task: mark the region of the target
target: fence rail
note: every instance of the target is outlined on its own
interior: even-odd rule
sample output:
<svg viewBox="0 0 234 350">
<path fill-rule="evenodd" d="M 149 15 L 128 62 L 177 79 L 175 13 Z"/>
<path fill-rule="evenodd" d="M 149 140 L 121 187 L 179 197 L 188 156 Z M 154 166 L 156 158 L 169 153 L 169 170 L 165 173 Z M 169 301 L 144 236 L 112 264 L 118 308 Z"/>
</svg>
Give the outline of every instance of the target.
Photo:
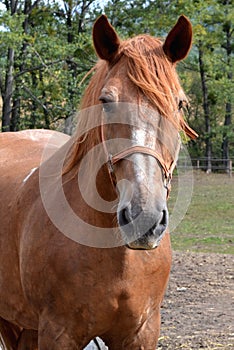
<svg viewBox="0 0 234 350">
<path fill-rule="evenodd" d="M 193 168 L 198 169 L 204 170 L 208 172 L 212 171 L 217 172 L 224 172 L 228 174 L 231 178 L 233 171 L 233 163 L 234 163 L 232 159 L 223 159 L 213 158 L 209 159 L 209 164 L 210 166 L 208 168 L 208 159 L 206 158 L 196 158 L 198 159 L 192 158 L 191 160 Z"/>
</svg>

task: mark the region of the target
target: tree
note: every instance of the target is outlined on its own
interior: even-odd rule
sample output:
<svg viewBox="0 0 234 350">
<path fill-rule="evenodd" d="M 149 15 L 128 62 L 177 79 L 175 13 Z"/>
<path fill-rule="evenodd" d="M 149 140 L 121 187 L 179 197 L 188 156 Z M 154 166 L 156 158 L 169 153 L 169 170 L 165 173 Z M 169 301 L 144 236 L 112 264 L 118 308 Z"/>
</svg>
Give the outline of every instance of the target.
<svg viewBox="0 0 234 350">
<path fill-rule="evenodd" d="M 0 32 L 0 38 L 3 43 L 2 52 L 2 59 L 0 63 L 3 68 L 0 77 L 0 88 L 3 101 L 2 118 L 2 130 L 5 131 L 31 127 L 57 127 L 58 121 L 63 119 L 65 120 L 76 111 L 82 92 L 82 87 L 77 86 L 79 81 L 95 62 L 95 57 L 91 42 L 90 31 L 86 34 L 86 26 L 89 22 L 88 10 L 94 1 L 64 1 L 64 5 L 50 1 L 35 0 L 13 1 L 7 0 L 5 4 L 6 8 L 2 13 L 2 20 L 5 30 Z"/>
<path fill-rule="evenodd" d="M 80 83 L 85 75 L 95 63 L 96 59 L 91 40 L 92 23 L 103 10 L 123 38 L 140 33 L 147 33 L 164 38 L 181 13 L 188 16 L 192 22 L 194 30 L 194 45 L 188 58 L 177 66 L 180 77 L 191 102 L 191 108 L 188 116 L 189 122 L 199 134 L 199 139 L 195 142 L 191 141 L 188 145 L 191 153 L 194 157 L 208 157 L 207 170 L 211 170 L 211 156 L 226 159 L 234 156 L 233 145 L 232 90 L 233 42 L 233 12 L 231 0 L 198 0 L 194 1 L 180 0 L 163 1 L 153 0 L 110 0 L 104 3 L 93 0 L 65 0 L 61 1 L 51 0 L 4 0 L 5 10 L 1 12 L 0 22 L 5 28 L 4 32 L 0 30 L 0 54 L 0 89 L 3 101 L 2 116 L 2 130 L 16 130 L 26 128 L 61 128 L 61 121 L 65 123 L 65 131 L 70 132 L 70 117 L 76 112 L 85 84 Z"/>
<path fill-rule="evenodd" d="M 86 21 L 87 13 L 90 7 L 94 2 L 96 0 L 80 0 L 82 1 L 76 0 L 63 0 L 64 10 L 61 16 L 65 18 L 67 37 L 67 44 L 74 46 L 74 52 L 73 56 L 78 54 L 78 58 L 79 56 L 80 50 L 75 47 L 76 46 L 78 37 L 86 32 Z M 78 68 L 78 62 L 72 57 L 67 57 L 66 61 L 67 67 L 68 77 L 67 84 L 68 102 L 70 106 L 65 116 L 65 123 L 64 132 L 70 134 L 72 125 L 70 117 L 76 112 L 76 80 Z M 90 44 L 90 40 L 86 40 Z M 90 46 L 89 49 L 90 52 Z"/>
<path fill-rule="evenodd" d="M 232 89 L 231 87 L 233 75 L 232 72 L 232 55 L 233 51 L 232 38 L 233 32 L 232 23 L 232 19 L 230 15 L 232 10 L 231 5 L 231 1 L 225 0 L 220 2 L 224 7 L 224 16 L 225 16 L 222 27 L 224 36 L 223 40 L 222 47 L 225 51 L 226 57 L 225 62 L 226 60 L 226 70 L 225 68 L 226 77 L 230 86 L 230 89 L 228 89 L 225 111 L 224 126 L 222 144 L 222 155 L 227 172 L 229 165 L 227 160 L 230 158 L 230 138 L 229 134 L 230 132 L 229 128 L 231 127 L 232 123 Z M 232 134 L 233 137 L 233 131 Z"/>
<path fill-rule="evenodd" d="M 148 14 L 145 23 L 153 23 L 155 16 L 159 19 L 159 30 L 167 27 L 169 22 L 175 21 L 178 14 L 183 13 L 189 17 L 193 24 L 194 38 L 193 49 L 187 60 L 178 67 L 179 72 L 191 100 L 191 106 L 196 105 L 198 108 L 192 108 L 190 112 L 190 121 L 195 129 L 199 132 L 199 139 L 195 142 L 200 146 L 199 150 L 192 141 L 190 146 L 194 156 L 205 156 L 207 160 L 207 170 L 211 172 L 211 157 L 215 157 L 220 158 L 222 148 L 223 157 L 227 159 L 231 155 L 233 151 L 230 152 L 230 141 L 233 137 L 233 130 L 231 117 L 232 107 L 231 109 L 232 93 L 231 83 L 232 77 L 231 69 L 233 57 L 232 52 L 233 45 L 231 40 L 233 33 L 232 25 L 233 9 L 229 0 L 217 1 L 219 0 L 209 0 L 205 2 L 200 0 L 189 2 L 185 0 L 165 2 L 149 1 L 150 10 L 147 11 Z M 200 77 L 200 89 L 197 87 L 198 79 L 198 73 Z M 203 107 L 203 112 L 197 104 L 198 100 Z M 203 114 L 203 124 L 200 122 Z M 202 155 L 200 149 L 204 150 Z"/>
<path fill-rule="evenodd" d="M 209 104 L 208 92 L 207 79 L 204 61 L 204 49 L 203 45 L 201 41 L 200 40 L 198 45 L 199 61 L 199 66 L 201 81 L 203 100 L 203 106 L 205 122 L 205 141 L 206 147 L 205 152 L 205 156 L 207 160 L 206 169 L 208 173 L 212 171 L 212 166 L 211 162 L 212 154 L 211 131 L 210 102 Z"/>
<path fill-rule="evenodd" d="M 34 8 L 38 4 L 40 0 L 36 0 L 33 2 L 30 0 L 21 1 L 11 0 L 5 0 L 4 2 L 7 11 L 5 17 L 9 26 L 6 31 L 10 30 L 10 34 L 12 34 L 12 29 L 17 29 L 17 31 L 10 41 L 10 44 L 7 49 L 6 65 L 5 78 L 5 83 L 3 83 L 4 79 L 2 75 L 0 78 L 1 84 L 1 93 L 3 102 L 2 115 L 2 131 L 8 131 L 12 130 L 11 123 L 13 127 L 13 130 L 17 129 L 16 125 L 17 115 L 17 109 L 19 104 L 19 100 L 13 104 L 13 97 L 15 81 L 14 76 L 15 65 L 17 45 L 13 42 L 19 39 L 22 44 L 23 40 L 23 34 L 27 34 L 28 24 L 28 18 L 30 14 Z M 21 54 L 23 55 L 26 47 L 25 43 L 23 43 Z"/>
</svg>

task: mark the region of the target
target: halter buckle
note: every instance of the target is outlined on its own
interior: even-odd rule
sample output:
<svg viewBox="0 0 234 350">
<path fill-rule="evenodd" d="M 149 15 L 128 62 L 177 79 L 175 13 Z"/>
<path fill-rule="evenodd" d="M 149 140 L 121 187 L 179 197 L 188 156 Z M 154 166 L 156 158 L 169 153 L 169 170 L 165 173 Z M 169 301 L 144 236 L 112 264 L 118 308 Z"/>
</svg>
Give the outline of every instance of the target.
<svg viewBox="0 0 234 350">
<path fill-rule="evenodd" d="M 164 187 L 167 188 L 169 188 L 171 183 L 172 177 L 172 176 L 171 172 L 167 172 L 169 173 L 165 173 L 164 183 Z"/>
<path fill-rule="evenodd" d="M 171 172 L 169 172 L 165 174 L 164 183 L 164 187 L 166 188 L 167 192 L 167 199 L 169 198 L 169 194 L 171 189 L 171 184 L 172 176 Z"/>
<path fill-rule="evenodd" d="M 109 154 L 108 157 L 107 165 L 110 173 L 113 173 L 114 172 L 113 165 L 113 159 L 112 161 L 113 157 L 112 154 Z"/>
</svg>

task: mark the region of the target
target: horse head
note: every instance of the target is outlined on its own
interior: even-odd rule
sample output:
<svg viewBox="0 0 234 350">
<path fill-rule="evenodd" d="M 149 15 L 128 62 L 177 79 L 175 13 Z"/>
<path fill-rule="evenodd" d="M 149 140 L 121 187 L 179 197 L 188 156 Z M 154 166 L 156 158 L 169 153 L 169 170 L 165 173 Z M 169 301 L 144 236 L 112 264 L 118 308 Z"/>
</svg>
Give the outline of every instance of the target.
<svg viewBox="0 0 234 350">
<path fill-rule="evenodd" d="M 114 29 L 103 14 L 96 22 L 93 29 L 93 40 L 96 51 L 99 57 L 107 63 L 107 71 L 99 99 L 103 106 L 103 112 L 110 124 L 104 128 L 104 136 L 102 141 L 114 139 L 122 139 L 126 138 L 132 142 L 127 151 L 120 152 L 115 156 L 111 153 L 115 160 L 111 171 L 114 176 L 119 196 L 118 213 L 118 222 L 124 235 L 131 239 L 127 246 L 136 249 L 151 249 L 157 247 L 168 225 L 168 217 L 167 200 L 172 172 L 176 162 L 180 145 L 179 133 L 180 128 L 191 131 L 183 121 L 180 109 L 181 104 L 186 101 L 175 71 L 175 63 L 185 58 L 190 50 L 192 37 L 192 30 L 190 21 L 182 15 L 163 43 L 159 40 L 146 35 L 142 35 L 122 42 Z M 113 121 L 118 115 L 118 123 Z"/>
<path fill-rule="evenodd" d="M 129 248 L 136 249 L 152 249 L 157 247 L 167 228 L 169 218 L 167 206 L 167 202 L 172 174 L 178 156 L 180 145 L 179 131 L 183 130 L 192 138 L 196 137 L 196 133 L 186 124 L 181 107 L 188 102 L 181 86 L 175 68 L 176 63 L 186 57 L 191 47 L 192 35 L 191 23 L 185 16 L 181 16 L 178 21 L 169 33 L 164 43 L 160 40 L 148 35 L 140 35 L 122 42 L 104 14 L 95 21 L 93 29 L 93 43 L 100 60 L 95 67 L 96 71 L 84 95 L 82 106 L 84 109 L 98 104 L 100 112 L 97 118 L 101 119 L 97 143 L 102 143 L 102 150 L 106 158 L 106 168 L 109 175 L 110 190 L 118 194 L 117 219 L 123 239 Z M 89 140 L 94 140 L 97 136 L 89 134 Z M 86 120 L 94 121 L 93 117 Z"/>
</svg>

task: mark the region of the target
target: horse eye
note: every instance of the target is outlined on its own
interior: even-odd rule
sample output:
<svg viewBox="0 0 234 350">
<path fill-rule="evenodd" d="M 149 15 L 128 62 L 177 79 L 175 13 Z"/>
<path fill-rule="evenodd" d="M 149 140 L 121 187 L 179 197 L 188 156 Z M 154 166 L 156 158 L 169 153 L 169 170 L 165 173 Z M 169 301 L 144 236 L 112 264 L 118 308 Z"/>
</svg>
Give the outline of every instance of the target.
<svg viewBox="0 0 234 350">
<path fill-rule="evenodd" d="M 100 96 L 102 97 L 98 98 L 100 99 L 98 100 L 102 102 L 103 109 L 105 113 L 112 113 L 114 111 L 115 103 L 111 100 L 105 97 Z"/>
<path fill-rule="evenodd" d="M 104 102 L 103 105 L 103 109 L 105 113 L 109 113 L 113 112 L 113 103 L 109 102 Z"/>
<path fill-rule="evenodd" d="M 180 100 L 178 106 L 179 111 L 183 110 L 182 109 L 186 111 L 187 112 L 189 108 L 189 105 L 187 101 L 185 100 Z"/>
<path fill-rule="evenodd" d="M 182 100 L 180 100 L 178 105 L 178 109 L 181 110 L 182 109 L 184 105 L 184 101 Z"/>
</svg>

